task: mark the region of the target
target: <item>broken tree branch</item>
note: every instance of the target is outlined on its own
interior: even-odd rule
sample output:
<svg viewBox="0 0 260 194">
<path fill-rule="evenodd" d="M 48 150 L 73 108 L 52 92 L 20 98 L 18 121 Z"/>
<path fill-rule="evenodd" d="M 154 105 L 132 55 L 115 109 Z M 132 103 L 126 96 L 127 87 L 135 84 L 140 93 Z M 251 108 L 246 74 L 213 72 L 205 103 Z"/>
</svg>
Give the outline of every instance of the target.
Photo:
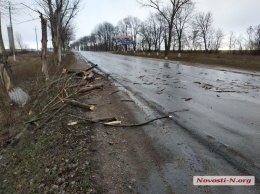
<svg viewBox="0 0 260 194">
<path fill-rule="evenodd" d="M 103 118 L 95 119 L 92 121 L 99 122 L 108 122 L 117 121 L 116 117 L 105 117 Z"/>
<path fill-rule="evenodd" d="M 68 114 L 69 116 L 82 120 L 94 123 L 98 123 L 103 125 L 106 126 L 121 127 L 137 127 L 146 125 L 157 120 L 169 118 L 172 118 L 172 116 L 168 115 L 169 116 L 164 116 L 152 119 L 142 123 L 136 124 L 123 125 L 111 124 L 101 122 L 97 122 L 97 121 L 81 117 L 76 116 L 71 114 Z"/>
<path fill-rule="evenodd" d="M 221 93 L 228 92 L 226 93 L 231 92 L 229 93 L 234 92 L 238 92 L 236 91 L 229 91 L 225 90 L 227 91 L 221 90 L 217 90 L 213 92 L 215 92 Z"/>
<path fill-rule="evenodd" d="M 115 91 L 110 93 L 110 95 L 116 93 L 120 91 L 118 90 Z"/>
<path fill-rule="evenodd" d="M 92 105 L 90 105 L 73 100 L 65 99 L 63 101 L 66 103 L 71 105 L 74 106 L 82 108 L 93 111 L 94 110 L 94 106 Z"/>
<path fill-rule="evenodd" d="M 45 116 L 37 118 L 36 118 L 28 121 L 23 124 L 30 124 L 45 118 L 47 117 Z"/>
<path fill-rule="evenodd" d="M 77 74 L 83 71 L 77 71 L 79 72 L 76 72 L 70 75 L 65 76 L 56 80 L 51 83 L 50 82 L 50 86 L 62 80 L 67 78 L 72 77 Z M 97 64 L 85 70 L 84 71 L 89 71 L 96 67 L 97 65 Z"/>
<path fill-rule="evenodd" d="M 68 86 L 69 88 L 73 88 L 77 87 L 86 86 L 88 84 L 85 82 L 81 82 L 83 83 L 75 84 Z"/>
<path fill-rule="evenodd" d="M 99 83 L 101 84 L 97 84 L 89 87 L 82 88 L 77 92 L 82 93 L 86 92 L 96 89 L 102 89 L 103 87 L 103 83 Z"/>
<path fill-rule="evenodd" d="M 46 123 L 50 121 L 53 117 L 67 106 L 67 104 L 65 104 L 62 106 L 56 111 L 45 120 L 38 126 L 34 129 L 39 129 Z"/>
</svg>

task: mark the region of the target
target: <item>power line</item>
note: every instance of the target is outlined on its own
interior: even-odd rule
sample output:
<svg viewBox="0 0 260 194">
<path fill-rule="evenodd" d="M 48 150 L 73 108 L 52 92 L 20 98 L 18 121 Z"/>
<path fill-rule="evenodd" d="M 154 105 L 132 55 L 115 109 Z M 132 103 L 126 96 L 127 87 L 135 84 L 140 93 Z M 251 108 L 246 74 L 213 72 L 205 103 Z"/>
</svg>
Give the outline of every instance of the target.
<svg viewBox="0 0 260 194">
<path fill-rule="evenodd" d="M 40 18 L 33 18 L 35 19 L 28 20 L 21 22 L 15 24 L 20 24 L 33 21 L 38 20 L 40 20 Z"/>
</svg>

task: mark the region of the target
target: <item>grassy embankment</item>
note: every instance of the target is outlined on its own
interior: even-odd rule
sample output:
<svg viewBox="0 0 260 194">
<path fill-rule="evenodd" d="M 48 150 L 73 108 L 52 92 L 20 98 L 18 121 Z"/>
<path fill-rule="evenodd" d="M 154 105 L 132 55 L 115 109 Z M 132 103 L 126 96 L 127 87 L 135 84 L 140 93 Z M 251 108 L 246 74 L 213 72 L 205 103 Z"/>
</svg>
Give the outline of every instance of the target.
<svg viewBox="0 0 260 194">
<path fill-rule="evenodd" d="M 47 85 L 61 76 L 62 68 L 71 66 L 76 61 L 72 53 L 68 54 L 59 67 L 51 66 L 49 70 L 52 75 L 51 80 L 47 83 L 45 82 L 41 72 L 41 61 L 40 56 L 35 53 L 30 53 L 17 56 L 17 60 L 15 63 L 10 56 L 9 60 L 13 70 L 16 83 L 25 91 L 29 93 L 30 97 L 30 101 L 26 106 L 22 108 L 15 105 L 12 105 L 1 83 L 0 86 L 0 175 L 0 193 L 56 193 L 64 191 L 71 193 L 77 193 L 83 190 L 88 191 L 91 187 L 92 183 L 89 179 L 89 167 L 88 158 L 92 153 L 88 151 L 91 134 L 91 130 L 81 127 L 68 128 L 66 116 L 69 113 L 74 113 L 78 110 L 66 109 L 61 113 L 48 122 L 41 129 L 37 129 L 36 126 L 30 124 L 24 124 L 28 121 L 39 117 L 40 116 L 47 118 L 54 113 L 62 104 L 52 104 L 46 109 L 46 105 L 59 94 L 62 98 L 64 84 L 70 83 L 74 80 L 64 80 L 54 85 Z M 8 140 L 12 140 L 18 134 L 23 134 L 19 141 L 8 144 Z M 52 64 L 52 57 L 50 53 L 48 56 L 48 64 Z M 35 122 L 36 125 L 43 122 L 45 119 Z M 80 141 L 78 137 L 82 137 Z"/>
</svg>

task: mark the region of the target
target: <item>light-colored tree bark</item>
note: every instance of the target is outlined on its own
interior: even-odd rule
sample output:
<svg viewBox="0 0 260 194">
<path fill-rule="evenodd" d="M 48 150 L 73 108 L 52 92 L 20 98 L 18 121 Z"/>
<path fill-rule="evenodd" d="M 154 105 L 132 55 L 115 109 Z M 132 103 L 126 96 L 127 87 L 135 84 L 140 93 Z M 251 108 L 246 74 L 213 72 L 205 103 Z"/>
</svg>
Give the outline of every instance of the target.
<svg viewBox="0 0 260 194">
<path fill-rule="evenodd" d="M 20 88 L 21 87 L 16 86 L 14 81 L 13 76 L 12 70 L 7 58 L 4 45 L 2 36 L 1 23 L 1 12 L 0 14 L 0 74 L 1 80 L 3 84 L 5 87 L 6 91 L 11 99 L 12 101 L 21 106 L 24 106 L 27 102 L 29 98 L 29 95 Z"/>
<path fill-rule="evenodd" d="M 42 35 L 42 51 L 41 55 L 42 63 L 42 71 L 46 81 L 47 80 L 49 79 L 48 68 L 47 62 L 46 60 L 47 56 L 46 58 L 47 48 L 47 22 L 46 17 L 45 19 L 41 13 L 40 17 L 41 19 Z"/>
</svg>

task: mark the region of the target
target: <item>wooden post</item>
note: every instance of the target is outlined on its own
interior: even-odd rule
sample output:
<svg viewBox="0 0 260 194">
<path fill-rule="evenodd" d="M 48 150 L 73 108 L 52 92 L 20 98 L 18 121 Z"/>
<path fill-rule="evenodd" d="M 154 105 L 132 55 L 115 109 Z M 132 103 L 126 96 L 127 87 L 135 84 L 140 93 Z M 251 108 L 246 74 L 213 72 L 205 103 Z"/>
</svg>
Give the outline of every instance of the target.
<svg viewBox="0 0 260 194">
<path fill-rule="evenodd" d="M 47 46 L 47 20 L 43 17 L 42 13 L 40 16 L 41 20 L 42 34 L 42 51 L 41 55 L 42 63 L 42 70 L 44 77 L 45 75 L 45 80 L 48 80 L 49 78 L 48 72 L 48 68 L 46 60 Z"/>
</svg>

